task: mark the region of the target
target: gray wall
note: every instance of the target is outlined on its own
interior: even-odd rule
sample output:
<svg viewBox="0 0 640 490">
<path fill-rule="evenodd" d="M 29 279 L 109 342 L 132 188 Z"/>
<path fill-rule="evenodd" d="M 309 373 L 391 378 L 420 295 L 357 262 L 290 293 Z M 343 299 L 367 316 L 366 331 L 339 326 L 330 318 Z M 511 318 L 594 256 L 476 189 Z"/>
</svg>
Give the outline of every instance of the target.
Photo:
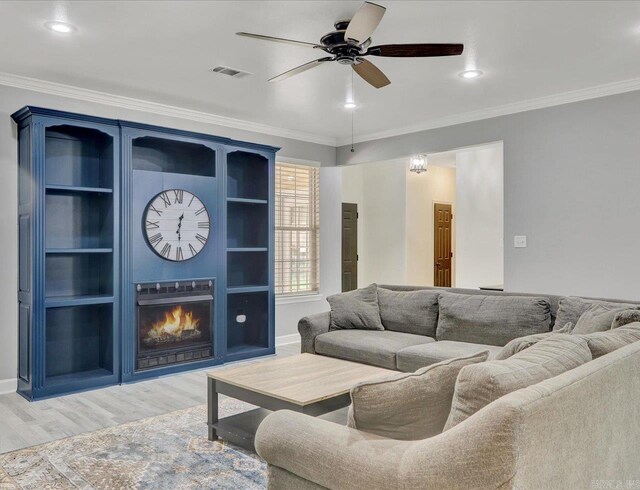
<svg viewBox="0 0 640 490">
<path fill-rule="evenodd" d="M 320 162 L 322 166 L 335 167 L 336 151 L 334 147 L 305 142 L 182 119 L 114 107 L 0 85 L 0 227 L 2 231 L 2 253 L 0 257 L 0 269 L 2 273 L 0 284 L 0 311 L 4 312 L 0 326 L 0 393 L 15 385 L 17 356 L 17 260 L 18 254 L 17 231 L 17 133 L 15 125 L 9 115 L 26 104 L 111 118 L 116 118 L 234 138 L 241 140 L 278 146 L 282 148 L 279 155 L 291 158 Z M 328 277 L 325 283 L 329 289 L 328 294 L 334 292 L 339 282 L 339 265 L 332 263 L 332 269 L 324 271 L 322 277 Z M 339 206 L 331 206 L 329 201 L 328 206 L 331 216 L 323 216 L 323 226 L 330 230 L 339 229 Z M 327 256 L 339 254 L 339 241 L 331 243 L 324 239 L 321 248 Z M 281 318 L 287 316 L 288 305 L 277 306 Z M 328 181 L 339 194 L 341 183 Z M 324 194 L 334 201 L 331 189 L 325 189 Z M 276 335 L 293 333 L 289 331 L 280 332 L 276 326 Z M 336 280 L 330 280 L 334 275 Z"/>
<path fill-rule="evenodd" d="M 505 288 L 512 291 L 601 296 L 640 300 L 640 91 L 606 97 L 356 144 L 355 154 L 346 145 L 338 149 L 338 165 L 388 160 L 412 154 L 437 152 L 502 140 L 504 144 L 504 166 Z M 528 235 L 528 247 L 514 249 L 513 235 Z"/>
</svg>

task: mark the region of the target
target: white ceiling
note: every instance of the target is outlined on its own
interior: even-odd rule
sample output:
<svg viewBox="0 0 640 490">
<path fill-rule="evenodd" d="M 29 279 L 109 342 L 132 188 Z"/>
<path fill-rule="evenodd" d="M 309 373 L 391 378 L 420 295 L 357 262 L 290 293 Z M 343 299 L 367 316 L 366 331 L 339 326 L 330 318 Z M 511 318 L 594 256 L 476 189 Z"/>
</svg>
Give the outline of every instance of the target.
<svg viewBox="0 0 640 490">
<path fill-rule="evenodd" d="M 267 83 L 267 78 L 325 54 L 310 49 L 237 37 L 235 31 L 245 31 L 315 42 L 339 19 L 350 17 L 361 1 L 240 1 L 74 2 L 0 1 L 0 72 L 11 73 L 313 134 L 344 142 L 351 132 L 350 113 L 342 107 L 351 81 L 350 69 L 333 62 L 279 83 Z M 460 57 L 424 59 L 371 58 L 393 82 L 390 86 L 377 90 L 355 76 L 355 97 L 359 107 L 355 113 L 355 133 L 360 136 L 422 125 L 457 115 L 604 84 L 640 78 L 640 2 L 592 1 L 432 2 L 380 1 L 388 10 L 373 38 L 373 44 L 424 42 L 463 42 L 466 50 Z M 220 64 L 248 71 L 254 75 L 239 80 L 208 72 L 209 68 Z M 48 20 L 65 20 L 79 29 L 73 35 L 61 35 L 42 28 Z M 486 73 L 478 80 L 462 80 L 456 74 L 474 67 Z"/>
</svg>

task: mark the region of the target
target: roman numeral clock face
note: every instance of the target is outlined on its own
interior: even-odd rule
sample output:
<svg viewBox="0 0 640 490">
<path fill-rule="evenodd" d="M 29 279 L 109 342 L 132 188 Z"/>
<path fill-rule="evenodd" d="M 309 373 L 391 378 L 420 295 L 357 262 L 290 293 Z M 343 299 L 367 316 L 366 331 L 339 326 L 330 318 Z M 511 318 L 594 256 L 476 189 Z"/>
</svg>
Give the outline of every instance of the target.
<svg viewBox="0 0 640 490">
<path fill-rule="evenodd" d="M 179 189 L 171 189 L 163 192 L 154 197 L 147 205 L 143 218 L 144 231 L 148 244 L 156 254 L 167 260 L 179 262 L 193 258 L 202 251 L 209 239 L 210 225 L 210 219 L 207 209 L 197 196 L 187 191 Z"/>
</svg>

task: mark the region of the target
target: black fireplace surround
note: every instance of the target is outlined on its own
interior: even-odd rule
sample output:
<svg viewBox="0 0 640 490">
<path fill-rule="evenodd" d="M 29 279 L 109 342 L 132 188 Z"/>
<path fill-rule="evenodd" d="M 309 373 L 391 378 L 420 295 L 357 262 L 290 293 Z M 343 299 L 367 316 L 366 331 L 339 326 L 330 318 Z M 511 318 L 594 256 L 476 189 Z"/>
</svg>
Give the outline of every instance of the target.
<svg viewBox="0 0 640 490">
<path fill-rule="evenodd" d="M 136 367 L 137 371 L 210 358 L 213 357 L 214 287 L 213 281 L 190 281 L 140 284 L 136 286 L 137 347 L 136 352 Z"/>
</svg>

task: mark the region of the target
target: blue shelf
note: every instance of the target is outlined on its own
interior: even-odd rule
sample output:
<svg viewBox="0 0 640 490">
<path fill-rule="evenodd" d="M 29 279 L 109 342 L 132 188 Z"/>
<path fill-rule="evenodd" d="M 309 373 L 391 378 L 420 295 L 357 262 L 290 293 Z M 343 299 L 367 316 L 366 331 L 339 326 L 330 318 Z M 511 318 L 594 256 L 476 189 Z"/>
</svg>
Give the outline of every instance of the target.
<svg viewBox="0 0 640 490">
<path fill-rule="evenodd" d="M 268 248 L 264 247 L 243 247 L 241 248 L 227 248 L 227 252 L 264 252 L 268 251 Z"/>
<path fill-rule="evenodd" d="M 250 286 L 234 287 L 227 288 L 227 294 L 251 293 L 252 292 L 265 292 L 269 291 L 269 286 L 258 285 L 254 286 Z"/>
<path fill-rule="evenodd" d="M 113 193 L 113 189 L 109 188 L 93 187 L 88 187 L 65 185 L 59 185 L 49 184 L 45 186 L 47 191 L 61 192 L 70 193 Z"/>
<path fill-rule="evenodd" d="M 114 252 L 112 248 L 52 248 L 50 249 L 46 249 L 46 254 L 77 254 L 84 253 L 82 254 L 95 253 L 97 254 L 110 253 Z"/>
<path fill-rule="evenodd" d="M 97 380 L 100 378 L 107 378 L 112 377 L 114 373 L 106 369 L 100 368 L 91 370 L 70 373 L 46 377 L 45 383 L 47 387 L 52 387 L 58 385 L 65 385 L 69 383 L 80 382 L 84 380 Z"/>
<path fill-rule="evenodd" d="M 275 354 L 275 348 L 248 344 L 240 344 L 228 348 L 225 357 L 225 362 L 236 361 L 266 355 Z"/>
<path fill-rule="evenodd" d="M 49 308 L 58 307 L 93 305 L 114 303 L 114 295 L 84 295 L 82 296 L 52 296 L 45 299 L 45 307 Z"/>
<path fill-rule="evenodd" d="M 233 202 L 251 204 L 268 204 L 268 200 L 259 199 L 237 198 L 228 197 L 227 200 L 229 202 Z"/>
</svg>

